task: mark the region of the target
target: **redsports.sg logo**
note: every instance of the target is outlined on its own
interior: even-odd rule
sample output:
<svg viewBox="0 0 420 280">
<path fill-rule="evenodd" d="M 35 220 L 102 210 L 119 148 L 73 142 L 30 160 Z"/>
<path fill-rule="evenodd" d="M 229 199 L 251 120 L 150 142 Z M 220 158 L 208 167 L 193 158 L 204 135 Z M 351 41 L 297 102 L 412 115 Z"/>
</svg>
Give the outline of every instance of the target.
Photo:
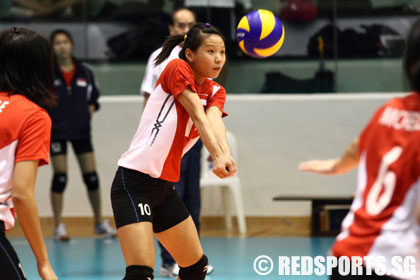
<svg viewBox="0 0 420 280">
<path fill-rule="evenodd" d="M 339 274 L 343 276 L 352 275 L 369 275 L 376 274 L 380 276 L 391 275 L 399 275 L 416 276 L 416 259 L 412 256 L 400 257 L 402 256 L 394 256 L 389 260 L 382 256 L 371 257 L 369 256 L 361 257 L 357 256 L 351 257 L 343 256 L 338 258 L 334 256 L 279 256 L 274 263 L 272 258 L 265 255 L 261 255 L 254 260 L 253 267 L 256 273 L 263 276 L 276 274 L 280 276 L 315 275 L 319 276 L 332 275 L 333 269 L 337 268 Z"/>
</svg>

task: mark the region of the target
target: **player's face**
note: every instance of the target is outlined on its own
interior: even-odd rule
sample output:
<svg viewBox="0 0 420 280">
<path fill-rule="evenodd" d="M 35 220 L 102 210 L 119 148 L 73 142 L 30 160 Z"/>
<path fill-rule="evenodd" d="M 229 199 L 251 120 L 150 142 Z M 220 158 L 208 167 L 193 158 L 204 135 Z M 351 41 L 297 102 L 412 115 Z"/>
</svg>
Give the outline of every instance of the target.
<svg viewBox="0 0 420 280">
<path fill-rule="evenodd" d="M 67 58 L 71 57 L 73 48 L 73 44 L 67 36 L 63 34 L 57 34 L 54 39 L 53 42 L 53 47 L 55 55 L 60 59 Z"/>
<path fill-rule="evenodd" d="M 189 11 L 187 10 L 181 10 L 179 11 L 173 15 L 173 19 L 174 23 L 173 25 L 169 25 L 169 31 L 170 35 L 183 35 L 187 34 L 191 27 L 196 23 L 194 15 Z"/>
<path fill-rule="evenodd" d="M 209 35 L 203 35 L 205 36 L 199 48 L 195 51 L 191 51 L 191 65 L 196 75 L 202 78 L 217 78 L 224 65 L 226 60 L 225 49 L 225 45 L 223 39 L 218 35 L 213 34 Z"/>
</svg>

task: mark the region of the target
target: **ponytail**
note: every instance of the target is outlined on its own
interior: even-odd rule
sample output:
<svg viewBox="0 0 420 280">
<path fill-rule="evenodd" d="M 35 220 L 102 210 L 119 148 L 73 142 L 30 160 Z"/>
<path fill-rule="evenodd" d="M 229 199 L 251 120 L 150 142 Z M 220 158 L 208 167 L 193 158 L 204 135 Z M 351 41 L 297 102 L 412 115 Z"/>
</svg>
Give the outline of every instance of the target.
<svg viewBox="0 0 420 280">
<path fill-rule="evenodd" d="M 174 35 L 167 37 L 167 38 L 163 44 L 162 49 L 162 50 L 155 60 L 155 66 L 156 66 L 162 63 L 163 61 L 169 57 L 173 49 L 179 44 L 184 41 L 184 35 Z"/>
<path fill-rule="evenodd" d="M 420 61 L 418 61 L 413 67 L 412 76 L 410 80 L 411 80 L 411 85 L 414 90 L 419 93 L 420 93 Z"/>
<path fill-rule="evenodd" d="M 412 26 L 409 33 L 404 58 L 404 63 L 405 73 L 408 78 L 412 91 L 413 90 L 420 93 L 420 51 L 419 53 L 420 47 L 420 18 L 418 18 Z"/>
</svg>

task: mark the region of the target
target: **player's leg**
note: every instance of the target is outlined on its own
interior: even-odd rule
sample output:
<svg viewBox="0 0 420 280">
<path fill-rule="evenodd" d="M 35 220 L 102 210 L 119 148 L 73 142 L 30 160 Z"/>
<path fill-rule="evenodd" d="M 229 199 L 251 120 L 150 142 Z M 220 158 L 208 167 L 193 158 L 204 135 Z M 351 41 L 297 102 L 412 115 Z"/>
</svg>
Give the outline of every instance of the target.
<svg viewBox="0 0 420 280">
<path fill-rule="evenodd" d="M 196 226 L 198 234 L 200 231 L 200 221 L 201 203 L 200 180 L 201 156 L 202 142 L 199 140 L 192 148 L 187 154 L 188 156 L 188 168 L 184 176 L 185 178 L 185 186 L 182 198 L 186 207 L 190 214 Z"/>
<path fill-rule="evenodd" d="M 118 235 L 120 242 L 126 265 L 126 274 L 124 278 L 126 280 L 148 280 L 153 279 L 154 255 L 154 243 L 152 222 L 140 222 L 138 223 L 129 224 L 118 228 Z"/>
<path fill-rule="evenodd" d="M 200 176 L 201 172 L 201 150 L 203 145 L 200 139 L 191 149 L 186 155 L 188 155 L 188 167 L 184 176 L 184 183 L 185 187 L 183 193 L 183 201 L 193 220 L 196 227 L 198 233 L 200 233 L 200 225 L 201 203 Z M 208 267 L 207 274 L 211 274 L 214 270 L 213 266 L 209 264 Z"/>
<path fill-rule="evenodd" d="M 90 139 L 85 139 L 81 140 L 73 140 L 72 145 L 77 157 L 78 162 L 83 176 L 83 180 L 87 188 L 89 196 L 89 200 L 91 204 L 95 217 L 95 223 L 98 223 L 102 221 L 101 212 L 101 206 L 99 192 L 99 181 L 96 170 L 96 166 L 94 154 L 92 145 Z"/>
<path fill-rule="evenodd" d="M 162 244 L 158 241 L 159 246 L 161 250 L 162 266 L 160 272 L 162 276 L 174 278 L 178 276 L 179 271 L 179 267 L 176 263 L 174 259 Z M 180 178 L 178 182 L 174 184 L 175 189 L 179 197 L 183 200 L 184 193 L 185 187 L 186 189 L 185 183 L 187 179 L 188 168 L 188 164 L 189 152 L 183 156 L 181 163 Z"/>
<path fill-rule="evenodd" d="M 67 184 L 67 144 L 65 140 L 60 140 L 58 141 L 52 141 L 50 150 L 51 152 L 51 159 L 53 170 L 53 175 L 51 187 L 51 201 L 54 217 L 55 228 L 54 235 L 55 240 L 68 240 L 69 236 L 67 233 L 65 226 L 61 221 L 62 210 L 63 206 L 63 194 Z"/>
<path fill-rule="evenodd" d="M 165 277 L 176 278 L 179 272 L 179 269 L 174 259 L 173 258 L 163 245 L 158 241 L 159 249 L 160 247 L 161 253 L 162 265 L 160 270 L 160 274 Z"/>
<path fill-rule="evenodd" d="M 179 275 L 179 279 L 186 280 L 199 280 L 204 279 L 207 272 L 208 261 L 206 256 L 204 255 L 194 223 L 191 217 L 188 218 L 176 225 L 162 232 L 156 233 L 157 237 L 160 241 L 168 250 L 174 258 L 180 267 Z"/>
<path fill-rule="evenodd" d="M 153 180 L 149 176 L 136 171 L 120 167 L 116 173 L 111 188 L 111 199 L 114 216 L 118 231 L 118 235 L 120 242 L 126 265 L 126 274 L 124 279 L 148 280 L 153 279 L 154 255 L 154 244 L 152 220 L 153 213 L 151 207 L 154 197 L 154 191 L 159 191 L 159 186 L 150 184 Z"/>
<path fill-rule="evenodd" d="M 94 153 L 92 144 L 90 139 L 84 139 L 80 140 L 73 140 L 72 142 L 73 148 L 76 154 L 79 165 L 83 176 L 83 180 L 87 188 L 88 198 L 94 213 L 95 225 L 94 229 L 94 233 L 99 234 L 103 234 L 109 237 L 116 237 L 117 233 L 115 229 L 110 226 L 108 221 L 102 219 L 101 202 L 100 195 L 99 182 L 99 178 L 96 171 L 96 165 Z"/>
<path fill-rule="evenodd" d="M 178 195 L 172 190 L 161 204 L 153 209 L 154 213 L 153 220 L 153 228 L 156 236 L 174 258 L 180 267 L 179 275 L 179 279 L 186 280 L 200 280 L 205 278 L 208 263 L 207 258 L 204 254 L 194 222 L 188 212 Z"/>
</svg>

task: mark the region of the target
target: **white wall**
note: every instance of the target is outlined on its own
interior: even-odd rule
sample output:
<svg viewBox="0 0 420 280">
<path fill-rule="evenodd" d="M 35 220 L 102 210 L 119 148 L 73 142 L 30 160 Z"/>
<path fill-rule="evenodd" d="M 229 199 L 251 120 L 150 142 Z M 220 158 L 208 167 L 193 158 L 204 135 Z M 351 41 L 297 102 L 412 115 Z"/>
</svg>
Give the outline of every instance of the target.
<svg viewBox="0 0 420 280">
<path fill-rule="evenodd" d="M 247 216 L 296 216 L 309 215 L 310 207 L 309 202 L 273 202 L 272 197 L 279 195 L 347 195 L 352 194 L 355 188 L 355 172 L 342 176 L 331 177 L 300 173 L 297 169 L 299 162 L 307 159 L 337 157 L 341 154 L 353 138 L 357 137 L 377 107 L 397 94 L 358 94 L 304 95 L 235 95 L 228 96 L 226 111 L 230 114 L 225 120 L 226 126 L 237 138 L 239 149 L 239 170 L 243 185 L 245 212 Z M 93 139 L 101 185 L 104 215 L 112 215 L 109 193 L 119 156 L 128 148 L 130 141 L 136 130 L 142 109 L 142 97 L 103 97 L 100 101 L 102 105 L 101 109 L 95 116 L 93 122 Z M 91 212 L 86 193 L 75 158 L 72 151 L 69 161 L 69 182 L 65 195 L 64 216 L 90 216 Z M 41 216 L 52 216 L 49 198 L 49 191 L 52 172 L 49 166 L 40 169 L 36 191 Z M 219 192 L 206 189 L 203 193 L 203 202 L 202 215 L 218 215 L 222 214 Z"/>
</svg>

